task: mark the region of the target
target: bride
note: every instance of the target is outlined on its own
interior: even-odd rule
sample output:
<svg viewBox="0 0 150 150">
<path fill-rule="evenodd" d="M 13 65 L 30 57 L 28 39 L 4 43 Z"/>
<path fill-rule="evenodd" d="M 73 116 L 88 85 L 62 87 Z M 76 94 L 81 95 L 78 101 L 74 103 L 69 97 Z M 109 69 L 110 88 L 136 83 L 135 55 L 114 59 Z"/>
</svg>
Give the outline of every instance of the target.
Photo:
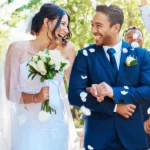
<svg viewBox="0 0 150 150">
<path fill-rule="evenodd" d="M 47 48 L 50 50 L 58 50 L 61 52 L 62 56 L 69 60 L 72 65 L 75 58 L 75 50 L 73 44 L 67 40 L 71 37 L 70 27 L 69 29 L 70 18 L 67 12 L 58 6 L 53 4 L 44 4 L 41 8 L 39 12 L 33 17 L 31 25 L 31 34 L 37 37 L 35 40 L 23 41 L 19 41 L 12 44 L 9 47 L 6 59 L 5 68 L 5 75 L 6 95 L 8 100 L 12 103 L 11 122 L 11 150 L 79 150 L 77 141 L 76 137 L 76 133 L 68 103 L 64 90 L 63 77 L 65 75 L 59 74 L 54 78 L 59 82 L 60 91 L 59 100 L 59 105 L 56 114 L 52 113 L 49 120 L 45 121 L 44 122 L 40 120 L 38 115 L 41 107 L 41 103 L 45 101 L 50 98 L 49 91 L 49 87 L 42 83 L 41 83 L 38 75 L 32 80 L 28 77 L 29 73 L 28 69 L 27 64 L 32 57 L 39 51 L 41 51 Z M 71 67 L 64 72 L 68 82 L 70 77 Z"/>
</svg>

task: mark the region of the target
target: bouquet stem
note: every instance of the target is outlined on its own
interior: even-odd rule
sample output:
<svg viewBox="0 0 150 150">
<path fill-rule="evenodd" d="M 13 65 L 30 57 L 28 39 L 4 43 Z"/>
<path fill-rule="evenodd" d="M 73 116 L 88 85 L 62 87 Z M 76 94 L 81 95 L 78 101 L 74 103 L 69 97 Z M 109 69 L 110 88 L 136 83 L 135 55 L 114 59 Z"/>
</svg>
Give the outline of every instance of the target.
<svg viewBox="0 0 150 150">
<path fill-rule="evenodd" d="M 41 110 L 48 112 L 51 114 L 53 111 L 56 115 L 56 110 L 55 110 L 49 106 L 49 100 L 46 100 L 46 101 L 42 103 Z"/>
</svg>

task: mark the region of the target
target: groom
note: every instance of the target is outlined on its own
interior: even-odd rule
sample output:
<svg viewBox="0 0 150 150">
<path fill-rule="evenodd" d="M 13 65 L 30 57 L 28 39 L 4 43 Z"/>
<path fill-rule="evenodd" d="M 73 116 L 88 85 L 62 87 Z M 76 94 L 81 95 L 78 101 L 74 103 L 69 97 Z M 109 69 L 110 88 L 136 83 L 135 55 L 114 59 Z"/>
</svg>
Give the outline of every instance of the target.
<svg viewBox="0 0 150 150">
<path fill-rule="evenodd" d="M 84 146 L 86 150 L 91 146 L 95 150 L 142 150 L 147 147 L 146 137 L 143 125 L 143 118 L 140 105 L 150 103 L 150 61 L 148 53 L 145 49 L 137 48 L 133 48 L 119 37 L 119 32 L 124 21 L 123 10 L 117 6 L 113 5 L 109 7 L 102 5 L 96 7 L 96 12 L 93 17 L 92 22 L 92 32 L 95 39 L 95 43 L 79 51 L 74 63 L 69 86 L 69 100 L 72 105 L 79 107 L 84 106 L 91 110 L 91 115 L 85 117 L 85 129 Z"/>
</svg>

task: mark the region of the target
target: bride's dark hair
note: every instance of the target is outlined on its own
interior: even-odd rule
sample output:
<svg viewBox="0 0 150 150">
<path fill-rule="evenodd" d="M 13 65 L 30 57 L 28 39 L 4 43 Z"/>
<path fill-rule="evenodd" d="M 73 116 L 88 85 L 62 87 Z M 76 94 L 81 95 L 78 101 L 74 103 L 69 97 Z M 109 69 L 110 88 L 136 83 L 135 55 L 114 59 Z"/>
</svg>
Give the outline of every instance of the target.
<svg viewBox="0 0 150 150">
<path fill-rule="evenodd" d="M 67 35 L 62 39 L 62 44 L 65 45 L 66 45 L 67 41 L 67 39 L 71 38 L 70 23 L 70 17 L 68 13 L 57 5 L 53 4 L 44 4 L 40 9 L 40 11 L 36 14 L 35 15 L 32 20 L 31 29 L 31 34 L 34 35 L 38 35 L 39 32 L 43 24 L 44 18 L 48 18 L 49 20 L 53 20 L 58 18 L 58 20 L 55 26 L 53 31 L 52 32 L 53 37 L 56 39 L 55 30 L 56 32 L 56 30 L 60 25 L 62 18 L 65 14 L 68 16 L 68 31 L 69 31 Z"/>
</svg>

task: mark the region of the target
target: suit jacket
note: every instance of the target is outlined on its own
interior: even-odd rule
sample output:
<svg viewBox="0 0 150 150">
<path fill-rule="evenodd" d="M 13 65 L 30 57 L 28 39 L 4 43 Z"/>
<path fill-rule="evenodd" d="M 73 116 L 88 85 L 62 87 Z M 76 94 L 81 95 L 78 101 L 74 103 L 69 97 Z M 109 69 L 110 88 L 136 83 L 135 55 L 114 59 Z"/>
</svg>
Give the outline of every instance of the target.
<svg viewBox="0 0 150 150">
<path fill-rule="evenodd" d="M 97 46 L 94 44 L 86 48 L 79 51 L 74 63 L 72 70 L 71 77 L 69 85 L 69 98 L 70 104 L 79 107 L 83 106 L 83 105 L 91 110 L 91 116 L 85 116 L 85 129 L 84 146 L 86 149 L 89 144 L 95 149 L 99 149 L 104 148 L 109 145 L 109 144 L 117 133 L 123 145 L 128 149 L 138 149 L 147 147 L 146 135 L 143 126 L 143 118 L 140 105 L 150 103 L 150 61 L 148 53 L 146 49 L 137 48 L 133 50 L 130 45 L 123 41 L 122 48 L 125 48 L 129 51 L 126 53 L 122 51 L 121 54 L 120 64 L 119 71 L 117 77 L 114 77 L 113 72 L 112 74 L 110 63 L 107 58 L 104 51 L 102 46 Z M 106 96 L 103 102 L 98 102 L 95 97 L 90 94 L 88 94 L 86 98 L 86 102 L 81 101 L 80 93 L 86 91 L 86 87 L 89 87 L 93 84 L 98 84 L 102 82 L 105 82 L 110 85 L 113 89 L 114 95 L 114 100 Z M 128 120 L 119 115 L 113 113 L 115 104 L 136 104 L 136 109 L 132 116 Z M 138 64 L 134 66 L 126 66 L 125 61 L 128 55 L 135 56 L 133 57 L 137 58 Z M 82 79 L 80 75 L 88 77 L 86 79 Z M 128 90 L 123 87 L 128 85 L 129 89 Z M 128 92 L 127 94 L 123 94 L 122 90 Z M 85 49 L 88 55 L 89 56 L 85 56 Z M 95 51 L 91 52 L 91 48 L 95 49 Z"/>
</svg>

